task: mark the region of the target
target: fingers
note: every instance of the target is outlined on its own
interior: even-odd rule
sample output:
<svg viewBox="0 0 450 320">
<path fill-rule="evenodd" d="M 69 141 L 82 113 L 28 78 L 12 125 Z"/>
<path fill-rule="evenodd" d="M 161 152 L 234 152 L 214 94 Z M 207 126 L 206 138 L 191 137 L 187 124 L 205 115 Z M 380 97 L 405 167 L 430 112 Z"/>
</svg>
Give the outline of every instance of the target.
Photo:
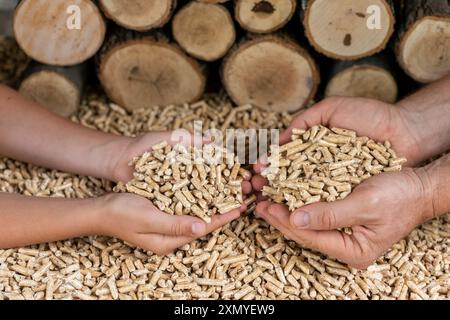
<svg viewBox="0 0 450 320">
<path fill-rule="evenodd" d="M 145 249 L 153 252 L 158 255 L 165 255 L 184 245 L 204 236 L 224 226 L 230 222 L 240 217 L 240 211 L 237 209 L 222 215 L 214 215 L 210 224 L 205 224 L 205 228 L 202 233 L 199 234 L 194 237 L 186 236 L 175 236 L 163 234 L 138 234 L 130 242 Z"/>
<path fill-rule="evenodd" d="M 267 179 L 259 175 L 255 175 L 252 179 L 251 184 L 254 190 L 259 191 L 261 191 L 262 190 L 264 186 L 268 185 L 268 183 Z"/>
<path fill-rule="evenodd" d="M 306 130 L 312 126 L 321 124 L 322 125 L 327 126 L 331 115 L 338 106 L 344 103 L 346 98 L 336 98 L 330 98 L 323 100 L 312 107 L 300 113 L 294 120 L 287 130 L 284 131 L 280 136 L 280 144 L 282 145 L 287 143 L 291 140 L 292 132 L 293 128 Z"/>
<path fill-rule="evenodd" d="M 367 199 L 362 199 L 356 193 L 343 200 L 340 200 L 332 203 L 320 202 L 303 207 L 293 212 L 290 218 L 290 222 L 293 228 L 299 229 L 320 230 L 335 230 L 341 228 L 354 226 L 355 225 L 364 223 L 364 214 L 367 210 Z"/>
<path fill-rule="evenodd" d="M 256 216 L 261 217 L 267 216 L 268 214 L 268 208 L 270 207 L 271 203 L 270 201 L 262 201 L 257 204 L 255 211 Z"/>
<path fill-rule="evenodd" d="M 217 214 L 212 217 L 212 219 L 211 223 L 207 225 L 207 228 L 205 232 L 202 236 L 206 235 L 217 229 L 218 229 L 224 226 L 234 220 L 238 219 L 240 216 L 240 209 L 236 209 L 234 210 L 233 210 L 228 213 L 220 215 L 221 214 Z"/>
<path fill-rule="evenodd" d="M 143 233 L 151 233 L 149 232 L 179 237 L 179 236 L 196 237 L 204 233 L 206 229 L 206 223 L 199 219 L 194 217 L 188 216 L 175 216 L 171 215 L 155 210 L 156 212 L 148 216 L 148 229 Z"/>
<path fill-rule="evenodd" d="M 290 240 L 294 240 L 298 243 L 307 247 L 321 252 L 345 262 L 354 261 L 354 259 L 358 254 L 358 250 L 360 250 L 360 246 L 357 240 L 351 236 L 337 231 L 326 231 L 304 230 L 299 230 L 292 227 L 290 221 L 290 213 L 287 207 L 283 205 L 275 204 L 265 208 L 266 204 L 257 207 L 258 215 L 260 216 L 270 224 L 287 236 Z"/>
<path fill-rule="evenodd" d="M 321 230 L 335 230 L 341 228 L 362 225 L 373 222 L 371 218 L 373 210 L 378 210 L 377 205 L 377 199 L 372 190 L 368 188 L 364 188 L 365 183 L 356 188 L 347 198 L 331 203 L 326 203 L 322 202 L 309 205 L 294 211 L 290 219 L 292 226 L 300 229 Z"/>
<path fill-rule="evenodd" d="M 253 188 L 252 187 L 252 183 L 248 181 L 244 181 L 243 183 L 242 181 L 242 190 L 243 194 L 247 195 L 247 194 L 251 193 Z"/>
<path fill-rule="evenodd" d="M 253 168 L 254 172 L 258 173 L 259 174 L 264 170 L 268 163 L 268 158 L 266 154 L 262 156 L 258 159 L 258 160 L 256 164 L 254 164 Z"/>
</svg>

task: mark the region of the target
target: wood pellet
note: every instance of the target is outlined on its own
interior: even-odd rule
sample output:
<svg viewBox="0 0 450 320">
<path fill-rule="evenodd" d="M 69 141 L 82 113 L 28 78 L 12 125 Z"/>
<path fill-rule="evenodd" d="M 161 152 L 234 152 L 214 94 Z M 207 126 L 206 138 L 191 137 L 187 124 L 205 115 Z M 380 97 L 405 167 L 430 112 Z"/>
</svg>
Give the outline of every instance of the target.
<svg viewBox="0 0 450 320">
<path fill-rule="evenodd" d="M 262 221 L 250 214 L 202 238 L 182 247 L 166 257 L 161 257 L 112 238 L 96 236 L 31 246 L 26 248 L 0 250 L 0 300 L 40 299 L 96 299 L 100 300 L 157 299 L 324 299 L 450 299 L 450 238 L 450 214 L 434 220 L 416 229 L 406 238 L 396 244 L 365 271 L 359 271 L 306 248 L 302 248 Z M 229 118 L 232 107 L 228 100 L 220 96 L 208 97 L 203 101 L 190 105 L 162 107 L 152 107 L 129 114 L 118 106 L 104 102 L 101 97 L 91 96 L 71 120 L 104 131 L 133 137 L 151 130 L 169 130 L 184 128 L 193 131 L 192 120 L 203 120 L 205 128 L 220 128 L 227 121 L 233 128 L 286 128 L 292 120 L 291 116 L 265 112 L 254 109 L 237 111 Z M 49 197 L 91 197 L 111 192 L 114 186 L 110 182 L 49 170 L 3 158 L 0 162 L 0 191 Z M 67 188 L 58 192 L 61 185 Z"/>
<path fill-rule="evenodd" d="M 131 164 L 135 168 L 134 178 L 126 184 L 119 183 L 114 190 L 118 192 L 128 192 L 140 195 L 152 201 L 160 210 L 173 215 L 193 215 L 210 224 L 212 215 L 226 213 L 241 207 L 244 202 L 241 186 L 244 179 L 243 174 L 248 174 L 246 170 L 242 168 L 237 157 L 224 148 L 220 148 L 212 144 L 197 148 L 178 144 L 173 147 L 165 141 L 153 146 L 151 151 L 145 153 L 141 156 L 134 159 Z"/>
<path fill-rule="evenodd" d="M 289 206 L 290 211 L 306 205 L 322 201 L 332 202 L 337 200 L 346 198 L 356 186 L 373 176 L 385 172 L 391 172 L 400 171 L 407 159 L 397 157 L 389 142 L 378 143 L 367 137 L 357 137 L 356 132 L 350 130 L 338 128 L 328 128 L 318 125 L 307 130 L 293 129 L 292 141 L 282 146 L 273 146 L 268 160 L 269 166 L 263 171 L 263 175 L 268 179 L 270 185 L 263 187 L 263 195 L 267 196 L 277 203 L 283 203 Z"/>
</svg>

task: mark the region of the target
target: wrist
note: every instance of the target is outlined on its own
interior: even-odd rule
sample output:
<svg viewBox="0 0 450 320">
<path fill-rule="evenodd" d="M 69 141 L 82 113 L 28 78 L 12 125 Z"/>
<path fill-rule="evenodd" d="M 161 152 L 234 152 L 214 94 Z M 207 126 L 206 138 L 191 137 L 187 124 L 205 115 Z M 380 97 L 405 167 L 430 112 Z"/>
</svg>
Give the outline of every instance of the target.
<svg viewBox="0 0 450 320">
<path fill-rule="evenodd" d="M 400 103 L 393 108 L 397 111 L 398 119 L 399 124 L 395 126 L 401 130 L 398 134 L 402 140 L 402 147 L 406 153 L 404 156 L 407 158 L 409 166 L 414 166 L 420 163 L 424 160 L 423 155 L 424 155 L 423 144 L 423 139 L 420 135 L 420 128 L 417 124 L 414 114 L 402 104 Z"/>
<path fill-rule="evenodd" d="M 122 176 L 121 169 L 121 164 L 123 156 L 126 154 L 129 147 L 133 140 L 134 139 L 126 137 L 120 136 L 114 136 L 110 141 L 102 145 L 98 146 L 97 151 L 100 159 L 98 162 L 102 165 L 103 178 L 116 182 L 121 181 Z"/>
<path fill-rule="evenodd" d="M 114 205 L 115 201 L 113 200 L 118 196 L 115 194 L 108 194 L 103 196 L 93 199 L 94 203 L 93 208 L 94 208 L 93 221 L 93 225 L 95 225 L 95 235 L 111 236 L 115 236 L 112 227 L 112 221 Z"/>
<path fill-rule="evenodd" d="M 423 223 L 436 217 L 437 213 L 435 203 L 435 185 L 434 181 L 433 176 L 430 171 L 425 167 L 417 168 L 413 170 L 417 178 L 417 182 L 420 192 L 420 197 L 419 215 L 420 223 Z"/>
</svg>

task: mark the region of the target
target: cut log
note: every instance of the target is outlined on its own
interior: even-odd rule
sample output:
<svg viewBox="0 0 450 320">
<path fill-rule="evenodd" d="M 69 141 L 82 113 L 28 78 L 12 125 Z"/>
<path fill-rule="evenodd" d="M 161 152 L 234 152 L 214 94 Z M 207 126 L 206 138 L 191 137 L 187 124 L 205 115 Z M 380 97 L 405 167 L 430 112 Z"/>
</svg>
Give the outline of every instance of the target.
<svg viewBox="0 0 450 320">
<path fill-rule="evenodd" d="M 85 61 L 94 55 L 101 46 L 104 39 L 106 27 L 101 13 L 93 2 L 89 0 L 75 0 L 68 2 L 64 0 L 23 0 L 16 9 L 14 21 L 14 31 L 17 42 L 28 55 L 41 63 L 60 66 L 75 65 Z"/>
<path fill-rule="evenodd" d="M 222 77 L 224 85 L 228 93 L 237 105 L 250 104 L 268 110 L 280 112 L 289 111 L 295 111 L 306 105 L 315 94 L 320 78 L 316 64 L 306 50 L 287 37 L 268 35 L 244 41 L 242 44 L 236 46 L 225 59 L 222 71 Z"/>
<path fill-rule="evenodd" d="M 307 38 L 316 50 L 331 58 L 343 60 L 354 60 L 369 56 L 381 51 L 385 48 L 394 31 L 395 18 L 390 0 L 341 0 L 337 1 L 321 0 L 302 0 L 303 6 L 306 10 L 303 14 L 303 21 Z M 375 8 L 374 11 L 368 10 Z"/>
<path fill-rule="evenodd" d="M 273 32 L 283 27 L 290 21 L 294 14 L 296 9 L 296 0 L 237 0 L 235 6 L 235 18 L 241 26 L 243 28 L 251 32 L 258 33 L 268 33 Z"/>
<path fill-rule="evenodd" d="M 397 58 L 404 71 L 417 81 L 424 83 L 435 81 L 450 73 L 450 2 L 439 0 L 409 0 L 404 2 L 404 11 L 405 21 L 400 27 L 399 33 L 400 37 L 397 47 Z"/>
<path fill-rule="evenodd" d="M 142 34 L 121 29 L 114 32 L 105 43 L 99 55 L 99 78 L 107 94 L 113 101 L 129 110 L 132 110 L 155 105 L 165 106 L 172 104 L 181 104 L 194 101 L 201 97 L 205 88 L 205 76 L 201 66 L 197 61 L 187 56 L 178 46 L 169 43 L 166 37 L 161 32 L 154 32 Z"/>
<path fill-rule="evenodd" d="M 213 61 L 223 57 L 235 42 L 236 34 L 233 20 L 227 9 L 221 5 L 217 4 L 210 4 L 192 1 L 180 10 L 174 17 L 172 27 L 174 38 L 183 49 L 191 55 L 199 59 L 206 61 Z"/>
<path fill-rule="evenodd" d="M 19 92 L 23 95 L 29 98 L 61 116 L 68 117 L 76 111 L 79 106 L 87 73 L 85 64 L 69 67 L 61 67 L 49 66 L 34 62 L 29 67 L 25 72 L 24 76 L 19 88 Z"/>
<path fill-rule="evenodd" d="M 398 87 L 396 81 L 392 72 L 393 68 L 392 64 L 387 55 L 377 55 L 370 57 L 354 61 L 335 61 L 331 71 L 330 78 L 325 91 L 325 96 L 336 96 L 359 97 L 370 98 L 375 99 L 389 103 L 395 103 L 398 95 Z"/>
<path fill-rule="evenodd" d="M 176 6 L 176 0 L 135 0 L 131 1 L 125 0 L 100 0 L 100 5 L 106 16 L 125 28 L 138 31 L 145 31 L 164 26 L 170 19 Z"/>
</svg>

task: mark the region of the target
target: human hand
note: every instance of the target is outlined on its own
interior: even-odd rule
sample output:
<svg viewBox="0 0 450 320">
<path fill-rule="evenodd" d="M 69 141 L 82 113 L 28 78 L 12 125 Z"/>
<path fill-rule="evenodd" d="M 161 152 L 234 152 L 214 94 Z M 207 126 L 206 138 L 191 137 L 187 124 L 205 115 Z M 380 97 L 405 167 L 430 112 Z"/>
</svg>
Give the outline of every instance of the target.
<svg viewBox="0 0 450 320">
<path fill-rule="evenodd" d="M 98 199 L 100 202 L 100 214 L 98 217 L 99 234 L 116 237 L 159 255 L 165 255 L 182 246 L 204 236 L 236 219 L 240 217 L 240 212 L 246 208 L 237 209 L 222 215 L 216 215 L 212 217 L 212 222 L 208 224 L 198 218 L 190 216 L 174 216 L 160 211 L 149 201 L 142 197 L 130 194 L 111 194 Z"/>
<path fill-rule="evenodd" d="M 280 144 L 283 145 L 290 141 L 293 128 L 297 128 L 306 130 L 315 125 L 323 125 L 329 127 L 336 127 L 354 130 L 361 136 L 367 136 L 377 141 L 390 141 L 393 149 L 399 157 L 404 157 L 409 161 L 404 165 L 409 166 L 416 165 L 420 160 L 420 144 L 413 134 L 413 126 L 404 114 L 404 109 L 382 102 L 375 100 L 360 98 L 335 97 L 326 99 L 301 113 L 294 119 L 289 128 L 280 135 Z M 265 165 L 263 162 L 259 162 L 254 166 L 254 170 L 257 174 L 252 178 L 252 186 L 255 191 L 261 191 L 263 186 L 267 185 L 267 180 L 260 175 Z"/>
<path fill-rule="evenodd" d="M 125 183 L 132 179 L 134 169 L 129 164 L 133 158 L 141 155 L 145 152 L 151 150 L 152 146 L 161 142 L 166 141 L 170 143 L 176 143 L 176 141 L 172 141 L 173 137 L 173 132 L 169 131 L 164 132 L 151 132 L 135 138 L 124 138 L 118 139 L 114 147 L 116 156 L 111 159 L 111 175 L 114 181 L 118 182 L 120 181 Z"/>
<path fill-rule="evenodd" d="M 112 159 L 111 172 L 114 181 L 120 181 L 125 183 L 129 181 L 133 178 L 133 174 L 134 168 L 128 165 L 134 157 L 142 155 L 145 152 L 150 150 L 152 146 L 161 142 L 166 141 L 173 145 L 178 143 L 187 144 L 193 144 L 193 136 L 181 130 L 180 132 L 169 131 L 165 132 L 152 132 L 136 138 L 126 138 L 126 140 L 119 139 L 116 147 L 117 151 L 114 153 L 118 155 L 118 159 Z M 242 191 L 244 195 L 249 193 L 253 190 L 250 181 L 252 177 L 249 171 L 249 176 L 244 176 L 244 180 L 242 183 Z M 199 139 L 200 143 L 205 142 L 200 137 Z"/>
<path fill-rule="evenodd" d="M 330 203 L 317 203 L 305 206 L 291 213 L 286 206 L 264 201 L 260 202 L 256 209 L 256 214 L 283 233 L 288 238 L 300 244 L 324 253 L 356 268 L 365 269 L 396 242 L 408 235 L 415 227 L 434 216 L 431 183 L 425 170 L 408 168 L 401 172 L 395 173 L 386 173 L 370 178 L 356 188 L 351 195 L 345 199 Z M 351 227 L 353 231 L 351 235 L 336 229 Z"/>
</svg>

